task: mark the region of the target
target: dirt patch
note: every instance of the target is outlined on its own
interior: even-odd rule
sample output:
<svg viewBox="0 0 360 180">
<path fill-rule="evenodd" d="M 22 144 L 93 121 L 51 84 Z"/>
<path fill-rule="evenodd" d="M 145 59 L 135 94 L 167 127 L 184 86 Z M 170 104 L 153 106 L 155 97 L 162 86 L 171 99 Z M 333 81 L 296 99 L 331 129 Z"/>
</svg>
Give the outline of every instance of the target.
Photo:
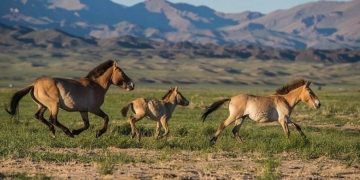
<svg viewBox="0 0 360 180">
<path fill-rule="evenodd" d="M 175 153 L 141 149 L 122 149 L 110 147 L 105 150 L 113 154 L 124 153 L 137 159 L 138 161 L 125 164 L 119 163 L 113 165 L 113 169 L 111 175 L 103 175 L 99 169 L 100 164 L 96 162 L 85 163 L 74 161 L 63 163 L 58 163 L 42 161 L 35 161 L 28 158 L 13 158 L 0 160 L 0 173 L 7 175 L 18 173 L 24 173 L 29 176 L 34 176 L 40 174 L 53 177 L 60 178 L 89 179 L 98 178 L 111 179 L 115 178 L 138 179 L 138 178 L 145 179 L 149 178 L 162 179 L 170 179 L 174 178 L 187 179 L 197 179 L 201 178 L 222 179 L 255 178 L 260 175 L 263 170 L 263 166 L 258 162 L 265 157 L 254 154 L 241 154 L 225 152 L 213 153 L 206 153 L 183 151 Z M 360 177 L 360 172 L 358 164 L 348 166 L 338 161 L 328 159 L 323 157 L 313 160 L 306 160 L 294 159 L 293 155 L 287 153 L 276 156 L 280 161 L 280 165 L 277 169 L 281 177 L 290 179 L 297 178 L 344 178 L 355 179 Z M 97 149 L 89 150 L 77 148 L 55 148 L 51 149 L 37 149 L 36 152 L 65 153 L 76 153 L 80 155 L 92 154 L 101 155 L 104 149 Z M 149 161 L 141 161 L 143 159 L 147 159 Z"/>
<path fill-rule="evenodd" d="M 320 128 L 335 129 L 344 130 L 349 131 L 360 132 L 360 126 L 358 125 L 356 125 L 351 123 L 347 123 L 343 125 L 337 124 L 326 124 L 312 125 L 307 127 L 311 127 Z"/>
<path fill-rule="evenodd" d="M 281 155 L 282 162 L 279 168 L 282 177 L 287 179 L 288 178 L 292 179 L 296 178 L 307 179 L 319 179 L 317 178 L 324 179 L 322 178 L 329 179 L 337 179 L 341 178 L 352 179 L 356 179 L 360 177 L 360 168 L 359 164 L 348 165 L 335 160 L 332 160 L 325 157 L 320 157 L 316 159 L 309 160 L 305 160 L 295 159 L 290 155 L 286 153 Z"/>
</svg>

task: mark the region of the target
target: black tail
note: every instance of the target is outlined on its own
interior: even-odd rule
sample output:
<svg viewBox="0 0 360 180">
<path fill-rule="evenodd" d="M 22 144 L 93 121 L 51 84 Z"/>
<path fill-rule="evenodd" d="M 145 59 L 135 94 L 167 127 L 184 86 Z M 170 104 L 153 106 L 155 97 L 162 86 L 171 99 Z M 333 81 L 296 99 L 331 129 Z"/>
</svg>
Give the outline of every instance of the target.
<svg viewBox="0 0 360 180">
<path fill-rule="evenodd" d="M 130 103 L 121 109 L 121 112 L 124 118 L 125 116 L 126 118 L 127 114 L 129 107 L 132 107 L 132 103 Z"/>
<path fill-rule="evenodd" d="M 10 103 L 10 105 L 9 110 L 5 105 L 5 111 L 9 113 L 10 115 L 14 116 L 16 113 L 17 107 L 21 98 L 27 94 L 33 89 L 33 85 L 32 85 L 30 86 L 29 86 L 21 90 L 16 92 L 12 97 Z"/>
<path fill-rule="evenodd" d="M 202 120 L 205 121 L 205 120 L 209 114 L 218 109 L 221 105 L 225 103 L 225 102 L 230 100 L 230 98 L 228 98 L 226 99 L 220 100 L 215 102 L 208 107 L 207 106 L 206 110 L 202 115 Z"/>
</svg>

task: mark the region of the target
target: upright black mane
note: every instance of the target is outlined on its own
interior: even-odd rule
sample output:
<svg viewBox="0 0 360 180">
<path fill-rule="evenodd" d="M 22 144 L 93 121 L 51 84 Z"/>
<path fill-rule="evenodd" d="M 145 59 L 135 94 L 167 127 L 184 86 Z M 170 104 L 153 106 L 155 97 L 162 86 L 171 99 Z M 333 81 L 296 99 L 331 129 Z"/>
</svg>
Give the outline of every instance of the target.
<svg viewBox="0 0 360 180">
<path fill-rule="evenodd" d="M 173 90 L 172 87 L 162 98 L 162 100 L 166 100 L 167 99 L 170 94 L 171 96 L 171 94 Z"/>
<path fill-rule="evenodd" d="M 91 79 L 96 78 L 102 75 L 106 70 L 112 66 L 113 66 L 114 62 L 113 60 L 109 60 L 97 66 L 88 73 L 86 77 L 87 78 Z"/>
<path fill-rule="evenodd" d="M 295 80 L 287 84 L 281 88 L 277 89 L 274 94 L 277 95 L 283 95 L 287 94 L 291 91 L 301 86 L 305 85 L 307 81 L 306 81 L 303 79 L 297 79 L 299 80 Z"/>
</svg>

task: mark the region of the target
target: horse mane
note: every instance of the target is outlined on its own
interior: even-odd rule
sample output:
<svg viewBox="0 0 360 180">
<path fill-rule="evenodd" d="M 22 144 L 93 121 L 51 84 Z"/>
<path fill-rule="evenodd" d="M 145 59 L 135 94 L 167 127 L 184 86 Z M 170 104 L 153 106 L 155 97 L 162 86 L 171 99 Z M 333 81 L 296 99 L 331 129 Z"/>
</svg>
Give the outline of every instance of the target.
<svg viewBox="0 0 360 180">
<path fill-rule="evenodd" d="M 173 89 L 171 88 L 162 98 L 162 100 L 167 100 L 172 93 Z"/>
<path fill-rule="evenodd" d="M 91 78 L 96 78 L 102 75 L 106 70 L 112 66 L 113 66 L 114 62 L 113 60 L 109 60 L 97 66 L 93 69 L 87 74 L 86 78 L 93 79 Z"/>
<path fill-rule="evenodd" d="M 274 95 L 283 95 L 287 94 L 291 91 L 301 86 L 305 85 L 307 81 L 306 81 L 303 79 L 297 79 L 299 80 L 295 80 L 287 84 L 280 88 L 275 91 Z"/>
</svg>

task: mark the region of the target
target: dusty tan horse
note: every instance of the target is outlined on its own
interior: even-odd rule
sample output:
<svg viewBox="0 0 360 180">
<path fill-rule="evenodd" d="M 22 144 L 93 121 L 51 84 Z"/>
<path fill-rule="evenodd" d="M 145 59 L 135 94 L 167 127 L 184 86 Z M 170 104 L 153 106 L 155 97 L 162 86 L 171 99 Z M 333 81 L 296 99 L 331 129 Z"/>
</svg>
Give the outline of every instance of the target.
<svg viewBox="0 0 360 180">
<path fill-rule="evenodd" d="M 205 120 L 208 115 L 220 107 L 224 102 L 229 101 L 229 116 L 221 123 L 210 142 L 215 143 L 219 135 L 223 129 L 235 121 L 235 126 L 232 131 L 234 137 L 241 141 L 242 140 L 239 134 L 239 130 L 245 118 L 248 117 L 257 122 L 267 122 L 278 121 L 281 125 L 288 138 L 290 132 L 288 127 L 288 123 L 294 125 L 297 131 L 304 137 L 306 137 L 299 125 L 291 121 L 290 116 L 293 109 L 300 101 L 305 102 L 309 107 L 318 108 L 320 107 L 320 102 L 318 98 L 310 88 L 310 82 L 300 79 L 302 80 L 297 80 L 277 90 L 273 95 L 267 96 L 258 96 L 247 94 L 242 94 L 218 101 L 209 106 L 203 114 L 201 119 Z"/>
<path fill-rule="evenodd" d="M 171 116 L 177 105 L 185 106 L 189 106 L 189 101 L 179 92 L 177 87 L 173 87 L 163 96 L 162 100 L 151 99 L 141 98 L 137 98 L 127 105 L 121 110 L 123 116 L 126 117 L 130 106 L 134 114 L 130 116 L 129 121 L 131 128 L 131 134 L 133 139 L 136 135 L 139 142 L 140 140 L 140 135 L 138 131 L 135 126 L 135 123 L 145 117 L 152 119 L 157 121 L 156 131 L 155 134 L 155 138 L 159 138 L 160 128 L 163 127 L 164 131 L 163 137 L 169 133 L 168 122 Z"/>
<path fill-rule="evenodd" d="M 53 77 L 41 77 L 37 79 L 29 86 L 17 92 L 12 96 L 9 109 L 5 108 L 6 111 L 11 115 L 15 115 L 18 104 L 22 97 L 30 92 L 32 98 L 38 106 L 38 110 L 35 115 L 35 118 L 48 126 L 53 135 L 55 135 L 54 125 L 63 130 L 68 136 L 72 137 L 89 128 L 88 111 L 103 118 L 104 122 L 103 128 L 97 131 L 96 136 L 97 137 L 101 136 L 107 129 L 109 118 L 100 108 L 104 101 L 105 95 L 111 84 L 130 90 L 134 90 L 134 84 L 130 78 L 122 71 L 115 61 L 109 60 L 92 69 L 86 77 L 78 79 L 52 78 Z M 84 125 L 83 127 L 72 131 L 72 132 L 58 121 L 57 116 L 60 107 L 66 111 L 79 111 L 81 115 Z M 44 113 L 48 108 L 50 112 L 50 122 L 44 118 Z"/>
</svg>

